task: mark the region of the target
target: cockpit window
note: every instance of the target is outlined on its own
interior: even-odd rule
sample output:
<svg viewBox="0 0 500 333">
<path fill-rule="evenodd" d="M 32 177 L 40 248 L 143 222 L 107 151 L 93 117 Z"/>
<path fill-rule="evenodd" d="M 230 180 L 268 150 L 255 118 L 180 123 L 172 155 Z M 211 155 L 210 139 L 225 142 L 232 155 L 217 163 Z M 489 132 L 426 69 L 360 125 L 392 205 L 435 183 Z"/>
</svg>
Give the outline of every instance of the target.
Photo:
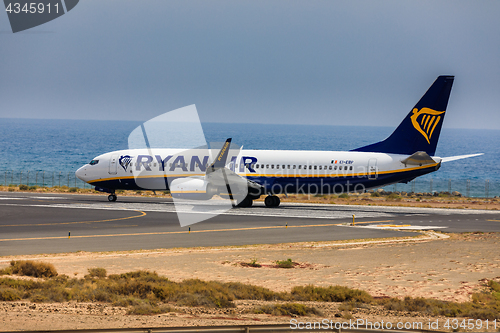
<svg viewBox="0 0 500 333">
<path fill-rule="evenodd" d="M 98 164 L 99 160 L 93 160 L 88 164 L 90 165 L 94 165 Z"/>
</svg>

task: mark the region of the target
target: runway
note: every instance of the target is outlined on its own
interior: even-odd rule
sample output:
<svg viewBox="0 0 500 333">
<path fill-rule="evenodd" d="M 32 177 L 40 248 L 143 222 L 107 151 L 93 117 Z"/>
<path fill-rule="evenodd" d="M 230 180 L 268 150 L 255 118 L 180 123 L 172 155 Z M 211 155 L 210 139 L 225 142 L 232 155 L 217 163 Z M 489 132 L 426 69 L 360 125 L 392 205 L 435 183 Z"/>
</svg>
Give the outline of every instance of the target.
<svg viewBox="0 0 500 333">
<path fill-rule="evenodd" d="M 482 231 L 500 231 L 500 213 L 496 211 L 364 206 L 328 205 L 285 203 L 277 208 L 267 208 L 260 202 L 253 207 L 233 209 L 222 215 L 191 226 L 191 230 L 180 227 L 172 201 L 166 198 L 132 197 L 119 197 L 119 202 L 109 203 L 105 195 L 83 195 L 0 192 L 0 256 L 13 255 L 86 251 L 106 251 L 185 247 L 288 243 L 293 242 L 342 240 L 368 238 L 379 238 L 415 235 L 410 229 L 431 229 L 449 232 Z M 356 214 L 356 227 L 347 226 L 352 220 L 352 214 Z"/>
</svg>

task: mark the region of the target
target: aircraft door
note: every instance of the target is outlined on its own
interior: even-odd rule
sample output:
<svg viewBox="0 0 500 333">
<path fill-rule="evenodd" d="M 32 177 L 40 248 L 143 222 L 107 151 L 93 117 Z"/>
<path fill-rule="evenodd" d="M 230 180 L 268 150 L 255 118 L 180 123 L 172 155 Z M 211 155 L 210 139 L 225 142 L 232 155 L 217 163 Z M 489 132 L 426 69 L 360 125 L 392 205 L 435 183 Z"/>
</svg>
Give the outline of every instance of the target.
<svg viewBox="0 0 500 333">
<path fill-rule="evenodd" d="M 117 167 L 118 155 L 112 155 L 109 162 L 109 174 L 117 174 Z"/>
<path fill-rule="evenodd" d="M 377 179 L 378 178 L 378 174 L 377 159 L 373 158 L 374 159 L 369 159 L 368 164 L 368 179 L 373 180 Z"/>
</svg>

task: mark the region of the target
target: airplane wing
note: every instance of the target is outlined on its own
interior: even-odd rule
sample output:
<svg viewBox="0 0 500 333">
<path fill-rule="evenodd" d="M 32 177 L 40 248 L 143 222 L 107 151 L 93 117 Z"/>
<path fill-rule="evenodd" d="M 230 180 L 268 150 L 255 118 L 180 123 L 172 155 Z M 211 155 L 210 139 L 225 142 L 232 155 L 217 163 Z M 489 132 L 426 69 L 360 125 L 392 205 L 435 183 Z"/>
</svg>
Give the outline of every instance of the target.
<svg viewBox="0 0 500 333">
<path fill-rule="evenodd" d="M 475 154 L 463 155 L 447 157 L 442 158 L 441 162 L 448 162 L 457 160 L 462 159 L 479 156 L 484 155 L 484 153 L 479 153 Z"/>
<path fill-rule="evenodd" d="M 231 138 L 228 138 L 222 147 L 216 158 L 212 164 L 207 168 L 206 175 L 206 180 L 210 183 L 214 185 L 221 186 L 229 186 L 229 183 L 231 186 L 240 187 L 245 186 L 249 188 L 255 189 L 259 189 L 262 187 L 260 185 L 241 176 L 226 167 L 227 158 L 229 154 L 230 146 L 231 142 Z M 231 192 L 229 188 L 228 187 L 228 191 Z"/>
</svg>

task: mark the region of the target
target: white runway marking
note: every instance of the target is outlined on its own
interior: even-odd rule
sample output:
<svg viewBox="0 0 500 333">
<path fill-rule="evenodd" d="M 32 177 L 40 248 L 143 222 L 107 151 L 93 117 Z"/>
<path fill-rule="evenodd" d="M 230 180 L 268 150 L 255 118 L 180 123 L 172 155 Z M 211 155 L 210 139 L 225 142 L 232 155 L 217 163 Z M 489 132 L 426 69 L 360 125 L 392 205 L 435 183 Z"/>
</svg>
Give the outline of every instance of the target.
<svg viewBox="0 0 500 333">
<path fill-rule="evenodd" d="M 42 196 L 34 196 L 18 197 L 0 196 L 0 200 L 25 200 L 29 199 L 46 200 L 56 200 L 54 199 L 61 200 L 66 200 L 69 198 L 65 197 L 60 197 Z"/>
</svg>

